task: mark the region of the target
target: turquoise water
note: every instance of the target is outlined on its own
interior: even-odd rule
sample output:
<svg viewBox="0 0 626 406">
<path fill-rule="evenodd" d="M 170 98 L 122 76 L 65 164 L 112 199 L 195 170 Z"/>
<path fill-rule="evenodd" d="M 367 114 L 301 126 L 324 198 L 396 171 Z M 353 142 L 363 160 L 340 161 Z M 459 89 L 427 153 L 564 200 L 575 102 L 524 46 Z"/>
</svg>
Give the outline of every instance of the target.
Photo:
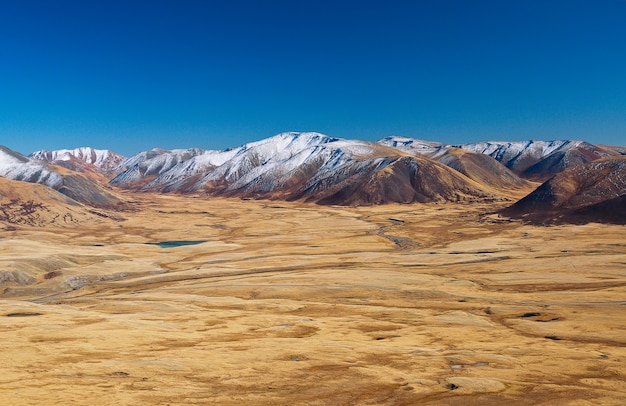
<svg viewBox="0 0 626 406">
<path fill-rule="evenodd" d="M 152 243 L 152 242 L 147 243 L 145 244 L 156 245 L 162 248 L 173 248 L 182 246 L 195 245 L 203 243 L 209 240 L 175 240 L 173 241 L 165 241 Z"/>
</svg>

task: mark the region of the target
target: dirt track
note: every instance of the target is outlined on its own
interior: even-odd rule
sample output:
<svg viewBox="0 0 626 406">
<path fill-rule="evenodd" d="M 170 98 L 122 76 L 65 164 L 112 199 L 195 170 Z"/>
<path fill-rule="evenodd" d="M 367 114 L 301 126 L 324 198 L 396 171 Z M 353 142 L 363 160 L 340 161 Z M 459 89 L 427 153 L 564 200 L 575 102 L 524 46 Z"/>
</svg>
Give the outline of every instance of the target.
<svg viewBox="0 0 626 406">
<path fill-rule="evenodd" d="M 145 195 L 145 201 L 122 222 L 101 219 L 77 226 L 41 228 L 15 227 L 0 232 L 0 265 L 5 279 L 0 289 L 0 330 L 3 338 L 0 356 L 0 400 L 7 405 L 96 404 L 138 405 L 243 404 L 252 405 L 300 404 L 553 405 L 619 405 L 626 397 L 626 229 L 622 226 L 585 225 L 538 228 L 484 214 L 495 208 L 477 205 L 394 205 L 356 208 L 315 206 L 292 203 Z M 144 243 L 175 240 L 207 240 L 200 244 L 167 249 Z"/>
</svg>

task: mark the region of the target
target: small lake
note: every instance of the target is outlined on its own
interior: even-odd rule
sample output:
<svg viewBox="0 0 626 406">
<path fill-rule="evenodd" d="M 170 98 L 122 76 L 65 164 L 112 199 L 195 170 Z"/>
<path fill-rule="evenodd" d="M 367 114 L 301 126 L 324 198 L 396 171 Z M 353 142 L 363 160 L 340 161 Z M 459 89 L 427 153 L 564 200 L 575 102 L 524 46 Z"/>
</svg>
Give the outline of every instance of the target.
<svg viewBox="0 0 626 406">
<path fill-rule="evenodd" d="M 162 248 L 172 248 L 184 246 L 195 245 L 203 243 L 209 241 L 207 240 L 172 240 L 174 241 L 151 242 L 146 243 L 144 244 L 152 245 L 156 245 Z"/>
</svg>

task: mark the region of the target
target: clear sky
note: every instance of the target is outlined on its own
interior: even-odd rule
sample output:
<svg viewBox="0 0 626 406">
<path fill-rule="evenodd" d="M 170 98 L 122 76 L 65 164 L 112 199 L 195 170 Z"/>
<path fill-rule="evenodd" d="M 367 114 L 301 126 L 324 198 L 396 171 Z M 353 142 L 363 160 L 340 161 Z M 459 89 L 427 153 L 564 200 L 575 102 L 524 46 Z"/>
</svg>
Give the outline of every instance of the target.
<svg viewBox="0 0 626 406">
<path fill-rule="evenodd" d="M 265 138 L 284 131 L 317 131 L 336 137 L 376 140 L 391 134 L 454 143 L 488 140 L 557 139 L 582 139 L 595 143 L 626 145 L 626 0 L 380 0 L 294 0 L 284 1 L 262 0 L 8 0 L 0 2 L 0 144 L 26 154 L 38 149 L 56 149 L 88 146 L 111 149 L 127 156 L 153 147 L 222 149 Z"/>
</svg>

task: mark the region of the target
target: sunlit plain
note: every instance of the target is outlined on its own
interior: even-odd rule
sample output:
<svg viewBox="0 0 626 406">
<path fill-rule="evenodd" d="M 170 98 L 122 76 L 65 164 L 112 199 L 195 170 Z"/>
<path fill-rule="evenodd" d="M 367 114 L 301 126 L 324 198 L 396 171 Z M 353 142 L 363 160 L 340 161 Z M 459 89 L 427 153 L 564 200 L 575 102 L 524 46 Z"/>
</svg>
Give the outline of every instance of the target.
<svg viewBox="0 0 626 406">
<path fill-rule="evenodd" d="M 391 404 L 472 405 L 507 404 L 616 405 L 626 397 L 626 333 L 625 290 L 626 248 L 624 227 L 602 225 L 535 227 L 500 218 L 490 205 L 435 204 L 389 205 L 357 208 L 232 199 L 212 199 L 144 194 L 135 197 L 134 211 L 123 213 L 124 221 L 94 216 L 73 227 L 7 227 L 1 232 L 0 249 L 4 271 L 18 270 L 38 281 L 28 285 L 5 284 L 0 303 L 3 350 L 0 354 L 0 398 L 11 405 L 56 404 L 170 404 Z M 149 243 L 192 240 L 196 245 L 164 248 Z"/>
</svg>

